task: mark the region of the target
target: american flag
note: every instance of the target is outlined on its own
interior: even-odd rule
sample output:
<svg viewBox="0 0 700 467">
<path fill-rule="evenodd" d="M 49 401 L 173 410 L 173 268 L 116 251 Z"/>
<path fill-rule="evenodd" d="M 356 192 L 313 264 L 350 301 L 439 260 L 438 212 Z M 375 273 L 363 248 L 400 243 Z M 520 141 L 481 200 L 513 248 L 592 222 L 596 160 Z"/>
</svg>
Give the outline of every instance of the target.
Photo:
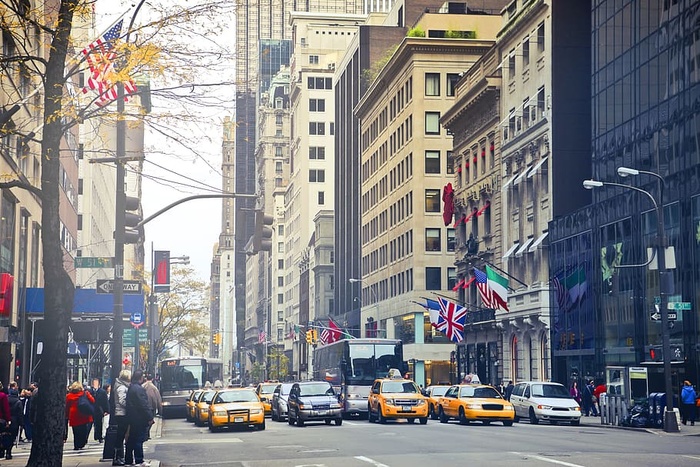
<svg viewBox="0 0 700 467">
<path fill-rule="evenodd" d="M 118 96 L 116 83 L 112 81 L 112 76 L 116 73 L 114 65 L 117 56 L 113 49 L 115 41 L 120 37 L 123 24 L 123 19 L 121 19 L 103 35 L 91 43 L 85 48 L 81 52 L 87 63 L 90 71 L 90 75 L 87 79 L 87 86 L 82 89 L 82 93 L 87 93 L 91 90 L 95 91 L 99 94 L 95 102 L 99 106 L 104 106 L 115 100 Z M 125 95 L 133 94 L 137 91 L 135 83 L 130 79 L 123 81 Z"/>
<path fill-rule="evenodd" d="M 266 332 L 264 331 L 260 331 L 259 334 L 259 338 L 258 342 L 260 343 L 264 343 L 266 340 Z"/>
<path fill-rule="evenodd" d="M 493 308 L 494 301 L 490 287 L 488 285 L 488 278 L 486 274 L 478 269 L 474 268 L 473 272 L 476 283 L 477 290 L 479 291 L 482 301 L 483 306 L 487 308 Z"/>
<path fill-rule="evenodd" d="M 438 296 L 438 300 L 441 308 L 440 313 L 444 320 L 435 328 L 444 334 L 452 341 L 456 343 L 461 342 L 464 338 L 464 325 L 467 313 L 467 309 L 453 302 Z"/>
<path fill-rule="evenodd" d="M 332 319 L 329 318 L 328 327 L 323 329 L 320 335 L 320 339 L 323 344 L 329 344 L 340 340 L 342 333 L 339 327 L 335 323 Z"/>
</svg>

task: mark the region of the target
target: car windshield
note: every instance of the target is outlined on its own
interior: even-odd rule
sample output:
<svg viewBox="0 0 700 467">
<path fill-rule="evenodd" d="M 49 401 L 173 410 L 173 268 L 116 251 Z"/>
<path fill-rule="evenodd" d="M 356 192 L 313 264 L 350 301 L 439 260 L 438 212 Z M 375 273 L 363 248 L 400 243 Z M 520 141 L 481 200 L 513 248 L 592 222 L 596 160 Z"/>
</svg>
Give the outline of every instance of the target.
<svg viewBox="0 0 700 467">
<path fill-rule="evenodd" d="M 263 384 L 260 389 L 260 393 L 265 394 L 272 394 L 277 386 L 277 384 Z"/>
<path fill-rule="evenodd" d="M 200 402 L 211 403 L 212 400 L 215 393 L 214 391 L 207 391 L 203 393 L 200 399 Z"/>
<path fill-rule="evenodd" d="M 215 403 L 223 403 L 246 402 L 256 402 L 259 400 L 257 396 L 254 391 L 227 391 L 218 393 Z"/>
<path fill-rule="evenodd" d="M 388 381 L 383 384 L 381 392 L 384 393 L 417 393 L 418 389 L 413 382 L 401 381 Z"/>
<path fill-rule="evenodd" d="M 564 386 L 556 384 L 533 384 L 531 390 L 531 395 L 534 397 L 563 398 L 571 398 L 571 396 Z"/>
<path fill-rule="evenodd" d="M 288 395 L 293 385 L 291 384 L 283 384 L 282 386 L 281 384 L 280 393 L 282 395 Z"/>
<path fill-rule="evenodd" d="M 435 387 L 431 389 L 431 395 L 435 397 L 436 396 L 444 396 L 447 391 L 449 388 L 449 386 L 446 386 L 442 387 Z"/>
<path fill-rule="evenodd" d="M 201 395 L 201 391 L 195 391 L 192 396 L 190 400 L 197 401 L 200 395 Z"/>
<path fill-rule="evenodd" d="M 327 395 L 331 396 L 335 394 L 333 388 L 329 384 L 325 383 L 319 383 L 317 384 L 306 384 L 300 385 L 300 396 L 320 396 Z"/>
<path fill-rule="evenodd" d="M 463 387 L 460 391 L 460 398 L 482 398 L 501 399 L 502 397 L 498 391 L 493 388 L 489 387 Z"/>
</svg>

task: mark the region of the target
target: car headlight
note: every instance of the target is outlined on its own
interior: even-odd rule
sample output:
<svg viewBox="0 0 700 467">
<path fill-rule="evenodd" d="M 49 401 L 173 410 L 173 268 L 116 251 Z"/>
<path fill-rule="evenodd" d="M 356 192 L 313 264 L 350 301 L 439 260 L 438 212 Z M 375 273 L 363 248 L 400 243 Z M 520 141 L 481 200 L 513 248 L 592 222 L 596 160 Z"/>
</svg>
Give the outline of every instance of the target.
<svg viewBox="0 0 700 467">
<path fill-rule="evenodd" d="M 578 405 L 577 407 L 573 407 L 572 410 L 577 411 L 579 411 L 580 413 L 581 409 Z"/>
<path fill-rule="evenodd" d="M 537 407 L 540 410 L 551 410 L 552 408 L 552 406 L 539 404 Z"/>
<path fill-rule="evenodd" d="M 477 404 L 471 403 L 470 404 L 466 404 L 466 407 L 469 409 L 481 409 L 481 404 Z"/>
<path fill-rule="evenodd" d="M 394 399 L 385 399 L 385 404 L 388 405 L 392 405 L 393 407 L 394 403 Z"/>
<path fill-rule="evenodd" d="M 209 410 L 208 407 L 203 408 L 201 409 L 201 413 L 208 413 Z"/>
<path fill-rule="evenodd" d="M 304 410 L 305 408 L 304 404 L 300 403 L 298 406 L 298 407 L 300 410 Z"/>
<path fill-rule="evenodd" d="M 217 416 L 222 416 L 226 415 L 226 410 L 222 409 L 216 409 L 212 411 L 212 415 Z"/>
<path fill-rule="evenodd" d="M 263 411 L 262 410 L 258 408 L 259 409 L 250 409 L 249 413 L 252 415 L 259 414 Z"/>
<path fill-rule="evenodd" d="M 415 405 L 418 406 L 420 406 L 425 405 L 426 401 L 421 399 L 422 400 L 418 400 Z"/>
<path fill-rule="evenodd" d="M 507 411 L 512 411 L 514 410 L 513 406 L 509 405 L 505 406 L 502 408 Z"/>
</svg>

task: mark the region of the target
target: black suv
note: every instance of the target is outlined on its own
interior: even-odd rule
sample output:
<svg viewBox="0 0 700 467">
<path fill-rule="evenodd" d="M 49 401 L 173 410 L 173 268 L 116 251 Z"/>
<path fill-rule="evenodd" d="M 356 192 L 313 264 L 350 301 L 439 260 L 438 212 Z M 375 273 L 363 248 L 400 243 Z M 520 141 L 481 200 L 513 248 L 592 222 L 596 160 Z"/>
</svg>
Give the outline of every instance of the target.
<svg viewBox="0 0 700 467">
<path fill-rule="evenodd" d="M 295 422 L 297 426 L 302 427 L 307 421 L 324 421 L 327 425 L 334 421 L 336 426 L 342 425 L 342 416 L 341 405 L 335 392 L 332 386 L 329 382 L 321 381 L 311 381 L 294 383 L 290 391 L 288 399 L 288 424 L 292 426 Z"/>
</svg>

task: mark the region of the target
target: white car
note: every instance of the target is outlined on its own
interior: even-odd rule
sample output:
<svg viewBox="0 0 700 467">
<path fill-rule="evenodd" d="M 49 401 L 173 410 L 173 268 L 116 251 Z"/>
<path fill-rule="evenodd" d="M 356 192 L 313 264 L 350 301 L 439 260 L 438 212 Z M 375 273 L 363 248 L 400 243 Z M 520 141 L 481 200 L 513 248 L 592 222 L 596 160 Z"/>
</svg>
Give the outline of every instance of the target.
<svg viewBox="0 0 700 467">
<path fill-rule="evenodd" d="M 515 422 L 522 418 L 528 418 L 531 424 L 537 424 L 541 420 L 548 421 L 553 424 L 560 422 L 568 422 L 573 425 L 580 425 L 581 409 L 579 405 L 571 396 L 569 390 L 561 384 L 553 382 L 532 381 L 517 383 L 514 387 L 510 399 L 515 411 Z"/>
</svg>

